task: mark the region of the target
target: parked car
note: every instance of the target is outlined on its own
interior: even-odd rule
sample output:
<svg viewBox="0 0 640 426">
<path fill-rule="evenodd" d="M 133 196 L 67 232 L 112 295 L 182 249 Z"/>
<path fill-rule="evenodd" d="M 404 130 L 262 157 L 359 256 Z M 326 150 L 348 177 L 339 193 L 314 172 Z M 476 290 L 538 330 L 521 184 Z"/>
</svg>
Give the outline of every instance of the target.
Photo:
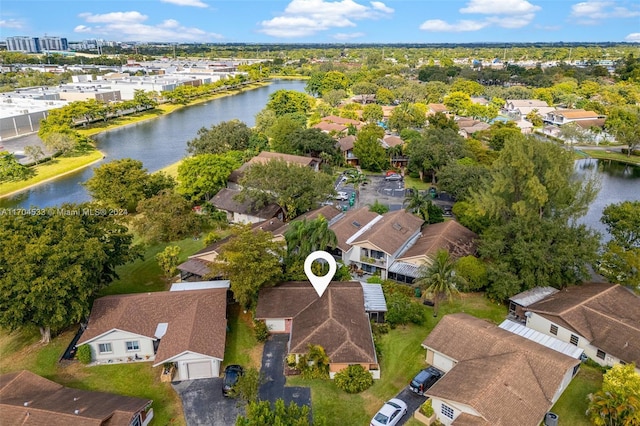
<svg viewBox="0 0 640 426">
<path fill-rule="evenodd" d="M 411 391 L 420 395 L 422 395 L 442 377 L 442 372 L 432 366 L 427 368 L 420 371 L 411 381 L 409 385 Z"/>
<path fill-rule="evenodd" d="M 387 181 L 399 181 L 403 179 L 401 175 L 396 173 L 392 174 L 386 175 L 384 179 Z"/>
<path fill-rule="evenodd" d="M 347 193 L 343 191 L 339 191 L 335 197 L 335 199 L 341 201 L 345 201 L 349 199 L 349 197 Z"/>
<path fill-rule="evenodd" d="M 397 398 L 393 398 L 386 402 L 380 410 L 376 414 L 370 422 L 370 426 L 393 426 L 397 424 L 407 411 L 407 406 L 405 402 Z"/>
<path fill-rule="evenodd" d="M 238 381 L 240 377 L 244 374 L 243 368 L 239 365 L 228 365 L 225 369 L 223 381 L 222 390 L 224 396 L 229 396 L 229 392 L 231 391 Z"/>
</svg>

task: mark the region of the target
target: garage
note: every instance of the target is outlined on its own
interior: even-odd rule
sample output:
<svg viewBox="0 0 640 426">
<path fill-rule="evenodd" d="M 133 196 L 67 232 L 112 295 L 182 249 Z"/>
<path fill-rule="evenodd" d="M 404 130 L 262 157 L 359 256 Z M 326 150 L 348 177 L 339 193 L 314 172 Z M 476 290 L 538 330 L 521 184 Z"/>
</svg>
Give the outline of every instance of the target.
<svg viewBox="0 0 640 426">
<path fill-rule="evenodd" d="M 202 362 L 191 362 L 186 364 L 187 374 L 187 378 L 188 380 L 204 378 L 209 378 L 213 377 L 212 370 L 212 363 L 209 361 Z"/>
</svg>

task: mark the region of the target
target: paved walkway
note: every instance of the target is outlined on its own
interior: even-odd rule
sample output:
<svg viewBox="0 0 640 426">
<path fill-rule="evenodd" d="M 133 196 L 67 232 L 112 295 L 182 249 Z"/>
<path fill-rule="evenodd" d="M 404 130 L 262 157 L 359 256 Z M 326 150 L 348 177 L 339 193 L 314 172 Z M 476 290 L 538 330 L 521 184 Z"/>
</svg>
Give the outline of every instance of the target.
<svg viewBox="0 0 640 426">
<path fill-rule="evenodd" d="M 311 408 L 311 398 L 310 389 L 306 387 L 285 387 L 286 379 L 284 375 L 284 363 L 287 350 L 288 334 L 277 334 L 271 336 L 264 346 L 261 371 L 264 377 L 265 381 L 260 387 L 259 392 L 260 399 L 269 401 L 273 403 L 278 399 L 283 399 L 287 405 L 291 400 L 298 405 L 307 405 Z"/>
<path fill-rule="evenodd" d="M 239 414 L 244 414 L 244 409 L 239 407 L 236 399 L 224 397 L 222 394 L 222 378 L 211 378 L 177 382 L 172 383 L 173 388 L 178 394 L 182 401 L 183 410 L 187 426 L 225 426 L 234 425 Z"/>
</svg>

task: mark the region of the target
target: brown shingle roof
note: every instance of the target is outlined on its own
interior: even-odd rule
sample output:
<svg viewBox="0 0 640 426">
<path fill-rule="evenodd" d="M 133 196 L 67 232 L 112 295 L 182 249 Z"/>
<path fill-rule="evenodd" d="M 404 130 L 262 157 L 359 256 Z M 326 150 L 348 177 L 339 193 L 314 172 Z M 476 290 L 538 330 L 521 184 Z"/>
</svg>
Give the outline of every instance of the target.
<svg viewBox="0 0 640 426">
<path fill-rule="evenodd" d="M 382 219 L 377 222 L 368 230 L 363 233 L 351 242 L 352 245 L 361 244 L 367 241 L 389 254 L 393 255 L 408 242 L 410 237 L 419 231 L 424 221 L 418 217 L 403 210 L 393 211 L 382 215 Z"/>
<path fill-rule="evenodd" d="M 426 393 L 430 396 L 471 405 L 491 425 L 506 426 L 515 424 L 537 426 L 553 403 L 553 399 L 569 369 L 577 365 L 579 361 L 500 328 L 489 322 L 461 313 L 445 316 L 424 341 L 423 346 L 444 354 L 458 363 Z"/>
<path fill-rule="evenodd" d="M 595 118 L 597 119 L 592 119 L 580 120 L 575 122 L 578 126 L 584 129 L 588 129 L 592 127 L 604 127 L 606 119 L 604 118 Z"/>
<path fill-rule="evenodd" d="M 330 226 L 336 235 L 338 242 L 338 247 L 344 251 L 348 251 L 351 246 L 345 242 L 370 222 L 379 216 L 377 213 L 369 211 L 368 207 L 364 207 L 357 209 L 348 211 L 341 219 Z"/>
<path fill-rule="evenodd" d="M 443 113 L 448 111 L 448 109 L 444 104 L 438 103 L 429 103 L 428 106 L 434 113 L 441 112 Z"/>
<path fill-rule="evenodd" d="M 398 260 L 406 259 L 416 257 L 433 258 L 439 249 L 445 249 L 455 258 L 476 254 L 477 246 L 478 235 L 454 220 L 449 220 L 444 222 L 427 225 L 422 231 L 422 236 L 417 240 L 415 244 L 399 257 Z"/>
<path fill-rule="evenodd" d="M 351 150 L 354 148 L 354 144 L 357 138 L 353 135 L 349 135 L 347 136 L 339 139 L 337 143 L 341 151 L 344 152 Z"/>
<path fill-rule="evenodd" d="M 312 166 L 321 162 L 321 160 L 317 158 L 278 153 L 276 152 L 263 151 L 252 158 L 237 169 L 232 171 L 228 179 L 229 182 L 238 183 L 243 175 L 246 169 L 252 165 L 257 163 L 264 164 L 274 159 L 277 159 L 285 161 L 290 164 L 297 164 L 303 166 Z"/>
<path fill-rule="evenodd" d="M 404 144 L 404 141 L 398 136 L 390 135 L 388 135 L 383 138 L 384 143 L 389 147 L 393 147 Z"/>
<path fill-rule="evenodd" d="M 234 197 L 241 192 L 239 191 L 227 188 L 222 188 L 209 202 L 218 209 L 241 214 L 250 214 L 250 215 L 265 219 L 269 219 L 275 217 L 281 209 L 277 204 L 270 204 L 257 209 L 249 199 L 247 199 L 243 202 L 236 201 Z"/>
<path fill-rule="evenodd" d="M 58 426 L 77 425 L 81 426 L 106 425 L 120 425 L 129 424 L 133 415 L 145 409 L 152 401 L 147 399 L 123 396 L 102 392 L 97 392 L 68 388 L 46 379 L 28 371 L 24 370 L 19 372 L 5 374 L 0 376 L 0 412 L 2 425 L 10 426 L 17 425 L 37 425 Z M 80 410 L 77 415 L 74 410 Z M 23 405 L 28 401 L 28 406 Z"/>
<path fill-rule="evenodd" d="M 332 131 L 341 132 L 346 131 L 348 127 L 345 125 L 336 123 L 321 121 L 321 122 L 314 125 L 313 124 L 312 128 L 320 129 L 319 130 L 328 132 Z"/>
<path fill-rule="evenodd" d="M 326 122 L 340 124 L 345 125 L 352 124 L 356 125 L 361 124 L 361 122 L 357 120 L 345 118 L 333 115 L 329 115 L 331 116 L 326 116 L 321 119 L 322 122 Z"/>
<path fill-rule="evenodd" d="M 226 332 L 226 289 L 208 289 L 173 292 L 159 292 L 108 296 L 97 299 L 94 303 L 87 327 L 82 336 L 79 345 L 87 342 L 113 329 L 123 330 L 153 339 L 159 323 L 169 323 L 166 333 L 162 338 L 155 357 L 156 365 L 184 352 L 189 351 L 221 359 L 224 355 Z"/>
<path fill-rule="evenodd" d="M 356 282 L 331 282 L 324 294 L 319 298 L 316 292 L 308 282 L 288 282 L 273 288 L 261 289 L 255 318 L 292 318 L 289 353 L 307 353 L 309 344 L 321 345 L 333 363 L 377 363 L 369 320 L 364 308 L 364 298 L 361 284 Z"/>
<path fill-rule="evenodd" d="M 597 283 L 593 282 L 569 287 L 529 306 L 527 310 L 537 313 L 556 323 L 576 332 L 591 342 L 591 344 L 610 354 L 627 362 L 634 362 L 640 366 L 640 297 L 621 286 L 608 283 Z"/>
<path fill-rule="evenodd" d="M 297 217 L 290 222 L 272 231 L 275 236 L 283 236 L 288 228 L 290 223 L 295 221 L 302 220 L 313 220 L 317 218 L 321 215 L 326 219 L 329 223 L 342 213 L 341 209 L 340 209 L 333 205 L 326 205 L 328 206 L 323 206 L 317 209 L 312 210 Z"/>
</svg>

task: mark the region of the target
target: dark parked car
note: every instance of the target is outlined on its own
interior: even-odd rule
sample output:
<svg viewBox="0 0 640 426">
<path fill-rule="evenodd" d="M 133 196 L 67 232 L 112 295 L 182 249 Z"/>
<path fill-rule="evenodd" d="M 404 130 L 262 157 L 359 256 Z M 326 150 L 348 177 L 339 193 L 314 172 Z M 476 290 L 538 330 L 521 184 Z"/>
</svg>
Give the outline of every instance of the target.
<svg viewBox="0 0 640 426">
<path fill-rule="evenodd" d="M 410 383 L 410 390 L 417 394 L 422 395 L 442 377 L 442 372 L 438 370 L 434 367 L 428 367 L 428 368 L 421 370 L 414 378 Z"/>
<path fill-rule="evenodd" d="M 239 377 L 243 375 L 243 368 L 239 365 L 230 365 L 225 368 L 222 390 L 224 396 L 228 396 L 229 392 L 230 392 L 238 381 Z"/>
</svg>

